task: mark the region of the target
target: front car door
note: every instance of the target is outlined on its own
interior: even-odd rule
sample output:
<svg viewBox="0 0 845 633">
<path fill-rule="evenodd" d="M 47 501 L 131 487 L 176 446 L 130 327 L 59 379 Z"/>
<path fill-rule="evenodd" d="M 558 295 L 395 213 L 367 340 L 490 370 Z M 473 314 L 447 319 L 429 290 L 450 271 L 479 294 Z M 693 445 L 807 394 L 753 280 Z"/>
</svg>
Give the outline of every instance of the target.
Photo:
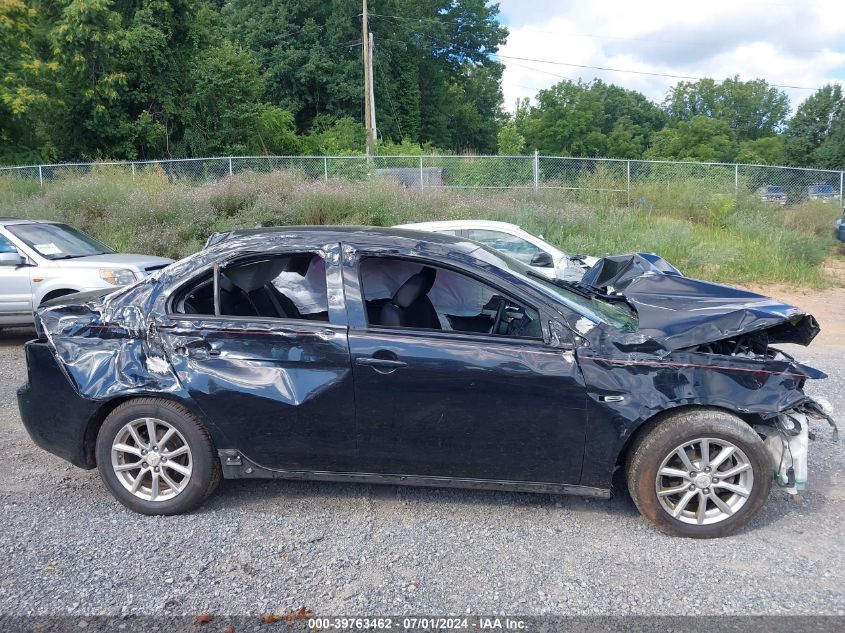
<svg viewBox="0 0 845 633">
<path fill-rule="evenodd" d="M 33 306 L 31 274 L 31 267 L 27 265 L 0 265 L 0 325 L 19 325 L 31 323 L 33 319 Z M 0 253 L 7 253 L 20 254 L 19 249 L 7 238 L 0 233 Z"/>
<path fill-rule="evenodd" d="M 463 479 L 577 484 L 580 477 L 584 445 L 586 394 L 572 352 L 549 344 L 545 311 L 506 287 L 496 286 L 433 261 L 387 256 L 344 247 L 344 279 L 350 323 L 349 342 L 355 380 L 356 416 L 362 470 L 379 473 Z M 436 269 L 435 282 L 428 295 L 438 316 L 420 328 L 378 323 L 385 304 L 409 276 L 424 266 Z M 501 327 L 495 333 L 493 323 L 501 309 L 504 313 L 529 315 L 538 321 L 518 334 Z M 384 262 L 386 273 L 374 276 L 367 271 L 368 261 Z"/>
<path fill-rule="evenodd" d="M 336 471 L 353 470 L 355 453 L 353 384 L 348 349 L 340 267 L 337 254 L 337 243 L 314 251 L 276 252 L 262 259 L 252 256 L 227 261 L 218 268 L 218 306 L 214 306 L 213 265 L 173 293 L 167 317 L 155 324 L 171 354 L 173 367 L 192 399 L 230 444 L 219 449 L 241 448 L 246 457 L 261 466 L 275 470 Z M 261 266 L 277 259 L 281 261 L 262 280 Z"/>
</svg>

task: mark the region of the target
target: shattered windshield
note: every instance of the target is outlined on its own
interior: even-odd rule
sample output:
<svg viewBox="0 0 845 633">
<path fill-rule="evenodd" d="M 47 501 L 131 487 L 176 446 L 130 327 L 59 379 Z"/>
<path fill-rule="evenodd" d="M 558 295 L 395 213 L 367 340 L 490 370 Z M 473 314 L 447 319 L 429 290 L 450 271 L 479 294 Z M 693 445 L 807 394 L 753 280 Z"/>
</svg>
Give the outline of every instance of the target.
<svg viewBox="0 0 845 633">
<path fill-rule="evenodd" d="M 610 302 L 565 288 L 538 274 L 525 264 L 500 252 L 480 246 L 472 254 L 482 260 L 520 276 L 527 283 L 542 293 L 559 302 L 596 323 L 603 323 L 618 329 L 629 331 L 637 331 L 637 314 L 625 304 Z"/>
</svg>

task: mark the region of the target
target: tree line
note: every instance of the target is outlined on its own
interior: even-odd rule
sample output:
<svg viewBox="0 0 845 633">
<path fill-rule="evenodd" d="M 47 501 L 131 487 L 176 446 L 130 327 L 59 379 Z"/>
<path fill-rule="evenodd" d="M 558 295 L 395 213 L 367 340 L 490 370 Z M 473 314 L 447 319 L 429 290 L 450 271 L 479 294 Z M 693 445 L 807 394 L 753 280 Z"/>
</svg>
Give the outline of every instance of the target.
<svg viewBox="0 0 845 633">
<path fill-rule="evenodd" d="M 239 154 L 339 154 L 364 151 L 360 0 L 0 0 L 0 163 L 15 164 L 104 159 L 148 159 Z M 487 0 L 370 0 L 370 29 L 375 37 L 374 74 L 381 153 L 525 153 L 761 163 L 842 168 L 845 163 L 845 99 L 839 86 L 825 86 L 799 105 L 792 116 L 788 95 L 762 80 L 743 81 L 738 78 L 677 83 L 659 106 L 640 93 L 600 81 L 563 81 L 518 104 L 513 115 L 504 111 L 501 84 L 503 67 L 496 55 L 508 32 L 499 21 L 498 5 Z"/>
</svg>

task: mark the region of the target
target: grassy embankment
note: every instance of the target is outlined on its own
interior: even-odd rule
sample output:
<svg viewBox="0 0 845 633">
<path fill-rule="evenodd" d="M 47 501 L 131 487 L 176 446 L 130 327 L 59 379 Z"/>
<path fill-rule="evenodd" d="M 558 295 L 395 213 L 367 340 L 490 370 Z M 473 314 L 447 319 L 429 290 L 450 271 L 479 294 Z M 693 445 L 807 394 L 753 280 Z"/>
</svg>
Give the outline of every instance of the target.
<svg viewBox="0 0 845 633">
<path fill-rule="evenodd" d="M 291 224 L 344 224 L 389 225 L 405 222 L 441 219 L 480 218 L 514 222 L 571 252 L 601 254 L 640 251 L 657 252 L 690 276 L 737 284 L 782 284 L 819 287 L 840 282 L 823 274 L 823 260 L 845 254 L 834 242 L 832 227 L 839 205 L 806 202 L 785 208 L 762 204 L 750 195 L 738 198 L 728 193 L 715 193 L 708 184 L 681 180 L 638 185 L 633 200 L 645 199 L 629 211 L 619 193 L 513 190 L 472 190 L 410 191 L 390 182 L 330 183 L 307 181 L 293 173 L 243 174 L 216 183 L 199 185 L 169 181 L 163 174 L 149 173 L 133 177 L 120 171 L 106 168 L 88 175 L 47 183 L 43 190 L 35 182 L 0 176 L 0 215 L 61 220 L 89 232 L 118 250 L 156 254 L 178 258 L 198 250 L 210 232 L 235 228 Z"/>
</svg>

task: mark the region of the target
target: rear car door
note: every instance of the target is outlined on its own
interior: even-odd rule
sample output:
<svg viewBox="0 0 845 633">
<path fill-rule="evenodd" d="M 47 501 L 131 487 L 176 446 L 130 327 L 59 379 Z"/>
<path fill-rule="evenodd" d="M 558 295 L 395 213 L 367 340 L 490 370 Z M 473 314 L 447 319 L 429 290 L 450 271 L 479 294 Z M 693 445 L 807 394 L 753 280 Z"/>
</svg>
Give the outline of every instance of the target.
<svg viewBox="0 0 845 633">
<path fill-rule="evenodd" d="M 30 322 L 32 318 L 33 307 L 31 273 L 31 267 L 27 265 L 18 266 L 0 265 L 0 325 L 7 324 L 20 324 Z M 19 250 L 9 239 L 0 234 L 0 253 L 7 253 L 18 254 Z"/>
<path fill-rule="evenodd" d="M 354 399 L 337 245 L 327 246 L 318 251 L 300 250 L 275 257 L 237 259 L 220 268 L 218 305 L 215 314 L 213 268 L 174 293 L 168 317 L 156 326 L 171 351 L 172 365 L 192 398 L 231 444 L 218 449 L 239 448 L 246 457 L 265 468 L 285 470 L 349 470 L 354 466 L 355 446 L 354 423 Z"/>
<path fill-rule="evenodd" d="M 571 352 L 547 344 L 539 310 L 524 299 L 427 261 L 401 260 L 405 271 L 384 273 L 378 280 L 368 271 L 366 255 L 345 260 L 344 273 L 350 321 L 349 342 L 355 380 L 356 413 L 361 469 L 375 473 L 526 482 L 577 483 L 580 477 L 584 444 L 586 396 L 579 370 Z M 429 293 L 437 318 L 414 315 L 415 325 L 384 325 L 378 315 L 392 312 L 388 302 L 378 294 L 402 293 L 403 279 L 424 265 L 436 270 L 436 277 L 453 288 L 439 288 L 437 278 Z M 495 331 L 494 321 L 504 306 L 504 312 L 531 316 L 532 325 L 521 332 Z"/>
</svg>

